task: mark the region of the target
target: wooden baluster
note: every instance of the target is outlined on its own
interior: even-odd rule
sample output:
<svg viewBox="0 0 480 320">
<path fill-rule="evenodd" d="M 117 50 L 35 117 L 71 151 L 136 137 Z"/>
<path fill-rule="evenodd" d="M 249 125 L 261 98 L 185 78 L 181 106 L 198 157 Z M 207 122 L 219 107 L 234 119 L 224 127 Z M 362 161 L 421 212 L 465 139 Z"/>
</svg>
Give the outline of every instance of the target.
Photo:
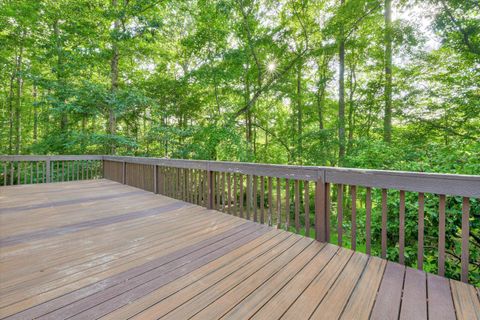
<svg viewBox="0 0 480 320">
<path fill-rule="evenodd" d="M 216 196 L 216 210 L 220 211 L 221 209 L 221 172 L 217 172 L 216 175 L 216 187 L 217 185 L 216 191 L 217 189 Z"/>
<path fill-rule="evenodd" d="M 289 230 L 290 226 L 290 183 L 288 178 L 286 179 L 285 204 L 286 222 L 286 230 Z"/>
<path fill-rule="evenodd" d="M 37 160 L 36 165 L 36 184 L 40 183 L 39 182 L 39 163 Z"/>
<path fill-rule="evenodd" d="M 280 178 L 277 177 L 276 180 L 276 191 L 277 209 L 277 229 L 280 229 L 282 220 L 281 219 L 281 182 Z"/>
<path fill-rule="evenodd" d="M 423 266 L 424 246 L 424 194 L 419 192 L 418 197 L 418 239 L 417 260 L 417 267 L 419 270 L 423 270 Z"/>
<path fill-rule="evenodd" d="M 80 166 L 80 162 L 78 161 L 76 161 L 76 179 L 77 181 L 81 179 L 79 179 Z M 105 170 L 105 168 L 106 167 L 102 166 L 102 169 Z M 105 178 L 103 173 L 102 176 L 104 178 Z"/>
<path fill-rule="evenodd" d="M 28 179 L 27 181 L 28 175 L 28 161 L 25 161 L 24 164 L 24 184 L 28 184 Z"/>
<path fill-rule="evenodd" d="M 10 185 L 14 185 L 14 176 L 15 172 L 14 165 L 15 165 L 13 161 L 11 161 L 10 164 L 11 165 L 10 168 Z"/>
<path fill-rule="evenodd" d="M 445 195 L 440 195 L 439 200 L 439 222 L 438 245 L 438 273 L 441 277 L 445 275 L 445 221 L 446 203 L 446 199 Z"/>
<path fill-rule="evenodd" d="M 208 188 L 205 188 L 208 190 L 207 199 L 207 208 L 209 209 L 213 209 L 214 205 L 214 192 L 215 188 L 214 183 L 214 174 L 213 172 L 208 170 L 206 173 L 207 178 Z"/>
<path fill-rule="evenodd" d="M 198 204 L 202 206 L 204 206 L 204 201 L 203 197 L 204 193 L 203 189 L 204 181 L 204 172 L 203 170 L 199 170 L 198 173 Z"/>
<path fill-rule="evenodd" d="M 232 202 L 232 193 L 231 178 L 231 174 L 229 173 L 228 172 L 227 177 L 228 197 L 228 207 L 227 209 L 229 214 L 232 214 L 232 210 L 231 206 Z"/>
<path fill-rule="evenodd" d="M 343 185 L 341 184 L 337 184 L 337 213 L 338 223 L 337 228 L 338 240 L 338 244 L 341 248 L 343 245 L 343 194 Z"/>
<path fill-rule="evenodd" d="M 196 202 L 196 170 L 194 169 L 189 169 L 190 173 L 190 182 L 189 186 L 190 192 L 190 197 L 189 202 L 195 204 Z"/>
<path fill-rule="evenodd" d="M 330 233 L 330 213 L 331 209 L 330 190 L 330 185 L 329 183 L 325 183 L 325 201 L 326 205 L 325 212 L 325 241 L 329 243 L 331 238 Z"/>
<path fill-rule="evenodd" d="M 189 187 L 190 189 L 190 198 L 188 202 L 193 203 L 195 203 L 195 187 L 196 179 L 195 175 L 196 173 L 194 169 L 190 169 L 192 170 L 187 170 L 189 171 L 190 183 Z M 176 189 L 175 192 L 176 199 L 181 199 L 182 185 L 181 172 L 181 168 L 175 168 Z"/>
<path fill-rule="evenodd" d="M 470 205 L 468 197 L 463 197 L 462 210 L 462 232 L 461 236 L 462 240 L 461 250 L 461 281 L 467 283 L 468 281 L 469 254 L 469 217 Z"/>
<path fill-rule="evenodd" d="M 20 185 L 21 183 L 21 162 L 17 162 L 17 185 Z"/>
<path fill-rule="evenodd" d="M 184 171 L 185 179 L 183 180 L 182 178 L 182 181 L 185 181 L 185 193 L 184 198 L 183 200 L 187 202 L 189 201 L 190 193 L 190 174 L 191 174 L 190 170 L 185 168 Z"/>
<path fill-rule="evenodd" d="M 233 214 L 236 216 L 238 216 L 237 205 L 238 207 L 237 200 L 237 184 L 238 182 L 237 178 L 237 174 L 233 173 Z"/>
<path fill-rule="evenodd" d="M 174 185 L 175 181 L 174 177 L 175 175 L 175 168 L 171 167 L 168 168 L 169 182 L 169 197 L 174 198 L 175 196 L 175 189 Z M 187 194 L 185 199 L 183 200 L 186 201 L 187 201 L 188 197 L 188 188 L 187 190 Z M 187 178 L 186 182 L 188 186 L 188 172 L 186 172 Z"/>
<path fill-rule="evenodd" d="M 268 225 L 271 226 L 272 226 L 272 207 L 273 209 L 272 200 L 272 177 L 268 177 Z"/>
<path fill-rule="evenodd" d="M 4 181 L 4 186 L 8 185 L 7 184 L 7 162 L 4 162 L 3 167 L 3 175 L 4 179 L 3 183 Z"/>
<path fill-rule="evenodd" d="M 243 204 L 244 198 L 244 189 L 243 180 L 243 176 L 241 173 L 239 176 L 239 214 L 242 219 L 244 216 L 244 208 Z"/>
<path fill-rule="evenodd" d="M 179 195 L 179 199 L 183 200 L 184 202 L 186 199 L 186 185 L 185 178 L 186 180 L 185 173 L 186 169 L 184 168 L 178 168 L 179 186 L 179 191 L 178 189 Z"/>
<path fill-rule="evenodd" d="M 221 196 L 222 212 L 226 212 L 226 190 L 225 192 L 226 186 L 226 173 L 224 172 L 222 172 L 221 177 L 222 184 L 221 187 L 222 188 L 221 192 Z"/>
<path fill-rule="evenodd" d="M 204 170 L 199 170 L 198 173 L 198 203 L 200 206 L 204 206 Z"/>
<path fill-rule="evenodd" d="M 62 183 L 65 179 L 64 172 L 65 172 L 64 165 L 64 161 L 62 161 L 62 181 L 61 179 Z M 88 178 L 88 168 L 87 170 L 87 180 Z M 87 167 L 88 165 L 88 160 L 87 162 Z"/>
<path fill-rule="evenodd" d="M 295 200 L 294 198 L 295 204 L 295 225 L 296 233 L 299 233 L 300 229 L 299 213 L 300 209 L 300 197 L 299 184 L 299 180 L 295 180 L 294 182 Z"/>
<path fill-rule="evenodd" d="M 305 233 L 306 237 L 310 237 L 310 217 L 309 202 L 310 204 L 309 195 L 309 183 L 308 181 L 304 181 L 304 209 L 305 217 L 304 215 L 305 225 Z"/>
<path fill-rule="evenodd" d="M 213 192 L 214 190 L 213 197 L 213 201 L 214 207 L 217 211 L 219 207 L 218 205 L 219 201 L 219 199 L 219 176 L 218 172 L 212 172 L 213 176 Z"/>
<path fill-rule="evenodd" d="M 387 209 L 388 211 L 387 202 L 387 191 L 386 189 L 382 189 L 382 220 L 381 241 L 381 257 L 385 259 L 386 259 L 387 243 Z"/>
<path fill-rule="evenodd" d="M 196 185 L 197 183 L 196 178 L 197 180 L 196 173 L 197 173 L 196 170 L 192 169 L 191 172 L 192 179 L 191 184 L 191 203 L 197 204 L 196 203 Z"/>
<path fill-rule="evenodd" d="M 265 178 L 262 176 L 260 176 L 260 186 L 261 190 L 260 195 L 260 212 L 261 214 L 260 219 L 260 223 L 264 224 L 265 222 L 265 210 L 264 206 L 265 198 Z"/>
<path fill-rule="evenodd" d="M 204 173 L 204 199 L 205 207 L 209 208 L 209 192 L 210 194 L 209 185 L 210 185 L 209 178 L 209 171 L 205 170 Z"/>
<path fill-rule="evenodd" d="M 256 222 L 258 221 L 257 212 L 257 193 L 258 189 L 257 182 L 257 178 L 254 174 L 254 176 L 252 176 L 253 180 L 253 209 L 254 221 Z"/>
<path fill-rule="evenodd" d="M 158 194 L 158 169 L 156 165 L 152 165 L 153 181 L 153 192 L 154 194 Z"/>
<path fill-rule="evenodd" d="M 405 252 L 404 254 L 405 246 L 405 191 L 401 190 L 400 191 L 400 198 L 399 219 L 399 263 L 401 264 L 405 264 Z"/>
<path fill-rule="evenodd" d="M 201 170 L 197 169 L 196 168 L 195 175 L 195 203 L 200 206 L 201 204 L 201 197 L 202 199 L 201 188 L 202 179 L 201 177 L 202 173 Z"/>
<path fill-rule="evenodd" d="M 196 177 L 195 175 L 196 173 L 194 169 L 191 169 L 190 172 L 191 181 L 190 184 L 190 201 L 191 203 L 195 203 L 195 186 L 196 180 L 195 182 Z"/>
<path fill-rule="evenodd" d="M 175 169 L 171 167 L 168 168 L 169 184 L 169 197 L 174 198 L 175 194 L 175 190 L 174 185 L 175 181 L 174 177 L 175 173 L 174 171 Z M 184 201 L 187 201 L 188 198 L 186 197 Z M 185 174 L 187 174 L 187 178 L 188 177 L 188 173 Z M 187 180 L 187 185 L 188 183 L 188 179 Z M 188 194 L 187 195 L 188 197 Z"/>
<path fill-rule="evenodd" d="M 371 188 L 367 186 L 366 191 L 366 253 L 367 255 L 371 255 L 371 211 L 372 207 L 371 196 Z"/>
<path fill-rule="evenodd" d="M 352 208 L 351 215 L 351 249 L 356 252 L 356 231 L 357 227 L 356 214 L 356 187 L 357 186 L 353 185 L 350 187 L 351 191 Z"/>
<path fill-rule="evenodd" d="M 166 195 L 166 186 L 165 188 L 166 180 L 166 176 L 165 167 L 161 166 L 160 168 L 161 172 L 160 177 L 160 192 L 162 195 Z"/>
<path fill-rule="evenodd" d="M 46 165 L 46 162 L 42 162 L 42 182 L 45 183 L 47 182 Z"/>
<path fill-rule="evenodd" d="M 246 206 L 245 204 L 246 210 L 246 214 L 247 220 L 250 220 L 250 214 L 251 210 L 250 206 L 251 202 L 251 194 L 252 190 L 251 186 L 252 180 L 251 182 L 252 177 L 249 175 L 247 175 L 246 195 Z"/>
</svg>

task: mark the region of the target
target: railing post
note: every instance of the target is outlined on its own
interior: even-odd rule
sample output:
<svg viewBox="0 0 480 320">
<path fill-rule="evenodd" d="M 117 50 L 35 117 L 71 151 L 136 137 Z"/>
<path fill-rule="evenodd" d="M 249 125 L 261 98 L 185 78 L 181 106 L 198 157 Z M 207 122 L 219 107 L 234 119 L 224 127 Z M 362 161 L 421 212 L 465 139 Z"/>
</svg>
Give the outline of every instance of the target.
<svg viewBox="0 0 480 320">
<path fill-rule="evenodd" d="M 327 193 L 329 188 L 325 180 L 325 172 L 323 171 L 319 171 L 319 175 L 315 185 L 315 236 L 317 241 L 326 242 L 328 238 L 327 204 Z"/>
<path fill-rule="evenodd" d="M 50 181 L 50 160 L 46 160 L 46 183 L 49 183 Z"/>
<path fill-rule="evenodd" d="M 213 209 L 214 207 L 214 193 L 213 176 L 213 172 L 207 169 L 208 192 L 207 207 L 209 209 Z"/>
<path fill-rule="evenodd" d="M 126 184 L 126 163 L 124 160 L 122 163 L 122 184 Z"/>
</svg>

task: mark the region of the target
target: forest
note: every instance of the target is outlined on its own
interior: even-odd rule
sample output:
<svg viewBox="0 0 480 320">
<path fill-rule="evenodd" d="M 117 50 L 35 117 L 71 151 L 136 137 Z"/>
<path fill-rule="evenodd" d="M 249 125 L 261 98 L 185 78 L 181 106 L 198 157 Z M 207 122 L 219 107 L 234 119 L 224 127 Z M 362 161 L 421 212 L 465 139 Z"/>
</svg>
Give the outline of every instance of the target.
<svg viewBox="0 0 480 320">
<path fill-rule="evenodd" d="M 105 154 L 306 165 L 315 165 L 480 175 L 480 6 L 477 0 L 85 0 L 0 0 L 0 154 Z M 455 247 L 461 222 L 457 215 L 462 199 L 448 198 L 449 275 L 458 277 Z M 478 199 L 471 199 L 471 266 L 474 279 L 480 273 L 480 205 Z M 427 224 L 437 225 L 438 198 L 426 203 Z M 426 250 L 427 268 L 435 269 L 435 251 Z M 416 220 L 413 208 L 416 200 L 411 197 L 407 214 Z M 436 233 L 432 231 L 425 244 L 435 247 Z M 407 229 L 415 239 L 416 225 L 413 220 Z M 393 216 L 399 204 L 391 202 Z"/>
</svg>

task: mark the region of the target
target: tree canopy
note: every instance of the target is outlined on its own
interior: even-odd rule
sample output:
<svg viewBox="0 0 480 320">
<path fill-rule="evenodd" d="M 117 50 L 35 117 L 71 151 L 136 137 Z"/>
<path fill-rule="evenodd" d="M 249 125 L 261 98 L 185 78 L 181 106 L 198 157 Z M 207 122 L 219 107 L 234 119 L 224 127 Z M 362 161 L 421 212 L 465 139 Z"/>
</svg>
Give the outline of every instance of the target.
<svg viewBox="0 0 480 320">
<path fill-rule="evenodd" d="M 67 154 L 104 153 L 280 163 L 333 165 L 471 173 L 479 172 L 480 107 L 479 82 L 480 45 L 479 6 L 475 0 L 386 1 L 358 0 L 214 0 L 150 0 L 66 0 L 52 1 L 2 0 L 0 10 L 0 56 L 1 154 Z"/>
</svg>

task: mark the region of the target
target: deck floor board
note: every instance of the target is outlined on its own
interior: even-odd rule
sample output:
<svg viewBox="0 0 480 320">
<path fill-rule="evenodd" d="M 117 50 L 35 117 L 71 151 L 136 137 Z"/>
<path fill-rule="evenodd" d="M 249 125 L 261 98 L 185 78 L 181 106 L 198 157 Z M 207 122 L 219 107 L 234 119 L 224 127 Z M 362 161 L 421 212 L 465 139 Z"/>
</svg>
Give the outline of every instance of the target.
<svg viewBox="0 0 480 320">
<path fill-rule="evenodd" d="M 397 264 L 328 244 L 324 244 L 288 232 L 265 226 L 233 216 L 107 180 L 100 180 L 0 187 L 0 319 L 131 319 L 282 319 L 336 318 L 352 319 L 414 317 L 437 319 L 480 317 L 479 288 L 403 267 Z"/>
</svg>

